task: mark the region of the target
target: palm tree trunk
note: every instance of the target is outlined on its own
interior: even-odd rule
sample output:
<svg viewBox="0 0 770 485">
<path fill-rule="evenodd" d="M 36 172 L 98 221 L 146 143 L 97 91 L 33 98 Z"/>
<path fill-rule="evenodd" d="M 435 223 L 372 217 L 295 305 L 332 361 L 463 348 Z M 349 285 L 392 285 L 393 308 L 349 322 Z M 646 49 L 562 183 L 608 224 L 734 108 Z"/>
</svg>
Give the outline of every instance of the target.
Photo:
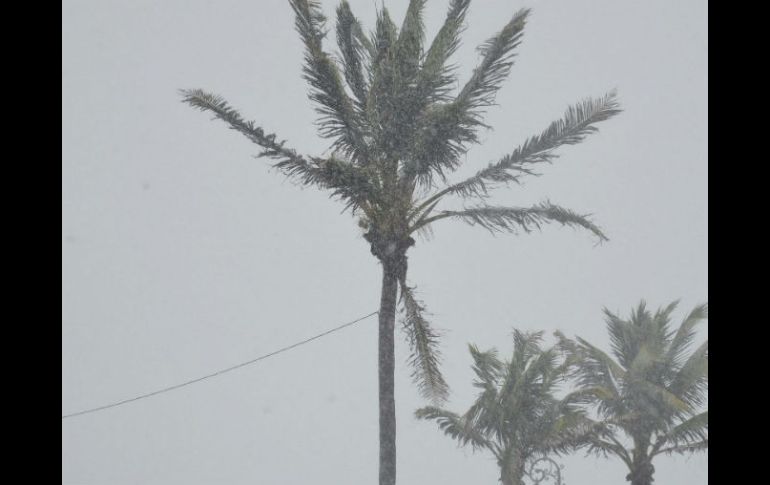
<svg viewBox="0 0 770 485">
<path fill-rule="evenodd" d="M 633 485 L 652 485 L 653 480 L 654 468 L 649 457 L 643 452 L 638 452 L 635 450 L 646 449 L 646 443 L 644 448 L 637 446 L 635 449 L 631 472 L 627 475 L 626 480 L 630 482 Z M 646 441 L 647 444 L 650 441 Z"/>
<path fill-rule="evenodd" d="M 396 485 L 396 426 L 394 388 L 394 333 L 398 277 L 394 267 L 389 264 L 383 263 L 383 275 L 381 299 L 379 315 L 378 365 L 379 387 L 379 435 L 380 441 L 379 460 L 379 485 Z"/>
<path fill-rule="evenodd" d="M 519 457 L 515 457 L 511 448 L 507 448 L 502 459 L 498 461 L 501 468 L 501 476 L 500 480 L 503 485 L 523 485 L 523 479 L 524 473 L 523 460 Z"/>
<path fill-rule="evenodd" d="M 651 475 L 646 475 L 648 476 L 643 476 L 637 477 L 631 480 L 631 485 L 652 485 L 653 480 Z"/>
<path fill-rule="evenodd" d="M 633 474 L 629 481 L 631 482 L 631 485 L 652 485 L 653 481 L 653 472 L 645 470 L 643 471 L 640 470 Z"/>
</svg>

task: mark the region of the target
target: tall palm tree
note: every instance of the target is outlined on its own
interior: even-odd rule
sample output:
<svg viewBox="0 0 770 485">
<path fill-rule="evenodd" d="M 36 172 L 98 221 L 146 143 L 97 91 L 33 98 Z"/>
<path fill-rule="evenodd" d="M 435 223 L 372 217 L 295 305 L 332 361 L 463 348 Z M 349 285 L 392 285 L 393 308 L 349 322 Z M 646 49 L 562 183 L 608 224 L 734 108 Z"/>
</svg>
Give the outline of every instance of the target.
<svg viewBox="0 0 770 485">
<path fill-rule="evenodd" d="M 412 351 L 413 377 L 423 395 L 440 403 L 449 390 L 439 370 L 438 336 L 425 317 L 424 308 L 407 282 L 407 251 L 415 242 L 412 236 L 443 219 L 457 219 L 492 231 L 529 232 L 551 222 L 587 229 L 601 241 L 606 235 L 587 217 L 547 201 L 528 207 L 502 207 L 484 203 L 491 188 L 519 182 L 524 176 L 534 174 L 536 165 L 554 161 L 556 147 L 579 143 L 597 129 L 594 125 L 620 112 L 613 92 L 597 99 L 587 99 L 567 109 L 565 116 L 549 125 L 542 133 L 526 139 L 522 145 L 465 180 L 452 182 L 446 177 L 459 166 L 470 146 L 479 142 L 478 131 L 485 127 L 482 118 L 512 66 L 515 48 L 519 45 L 529 10 L 519 10 L 501 30 L 480 47 L 480 62 L 460 90 L 455 91 L 456 71 L 449 59 L 457 49 L 470 0 L 451 0 L 446 19 L 430 45 L 425 47 L 422 15 L 426 0 L 411 0 L 399 30 L 384 7 L 378 11 L 375 30 L 368 36 L 345 0 L 336 9 L 337 56 L 326 52 L 324 44 L 327 30 L 320 2 L 309 0 L 289 0 L 296 17 L 295 26 L 305 46 L 303 74 L 310 86 L 309 98 L 317 106 L 319 135 L 332 140 L 330 156 L 305 156 L 241 115 L 220 97 L 197 89 L 182 91 L 184 101 L 196 108 L 210 112 L 261 148 L 260 156 L 272 159 L 275 167 L 300 184 L 320 187 L 342 201 L 365 231 L 365 237 L 383 269 L 379 325 L 380 484 L 395 484 L 394 330 L 398 288 L 405 313 L 404 325 Z M 477 202 L 454 211 L 443 205 L 452 198 Z"/>
<path fill-rule="evenodd" d="M 496 349 L 481 352 L 473 345 L 469 346 L 474 363 L 473 370 L 476 375 L 474 386 L 480 389 L 478 397 L 467 411 L 461 415 L 433 406 L 421 408 L 415 414 L 420 419 L 435 420 L 442 431 L 464 445 L 470 444 L 474 450 L 482 449 L 490 451 L 495 457 L 500 468 L 500 479 L 503 485 L 522 485 L 532 466 L 553 454 L 572 450 L 582 443 L 581 438 L 587 430 L 586 419 L 572 395 L 557 400 L 555 394 L 567 375 L 569 362 L 560 362 L 559 353 L 554 349 L 540 350 L 542 333 L 521 333 L 517 329 L 514 333 L 514 351 L 509 362 L 499 360 Z"/>
<path fill-rule="evenodd" d="M 708 370 L 708 339 L 693 350 L 696 325 L 708 317 L 707 304 L 696 306 L 676 329 L 670 329 L 670 315 L 677 305 L 676 301 L 652 314 L 642 301 L 627 321 L 604 309 L 613 357 L 581 338 L 574 342 L 561 337 L 563 346 L 577 357 L 579 392 L 595 404 L 600 420 L 596 425 L 603 431 L 591 441 L 589 451 L 617 456 L 627 465 L 629 472 L 626 478 L 633 485 L 650 485 L 653 481 L 654 468 L 651 461 L 660 454 L 681 454 L 708 450 L 708 410 L 701 409 L 707 404 Z"/>
</svg>

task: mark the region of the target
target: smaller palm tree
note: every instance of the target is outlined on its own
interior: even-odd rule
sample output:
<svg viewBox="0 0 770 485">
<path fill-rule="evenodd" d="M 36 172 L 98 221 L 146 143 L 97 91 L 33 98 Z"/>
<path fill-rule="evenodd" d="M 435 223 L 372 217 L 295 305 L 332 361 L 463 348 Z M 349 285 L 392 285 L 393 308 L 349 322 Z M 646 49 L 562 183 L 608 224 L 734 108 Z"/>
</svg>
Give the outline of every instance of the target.
<svg viewBox="0 0 770 485">
<path fill-rule="evenodd" d="M 494 348 L 483 353 L 472 345 L 468 345 L 474 362 L 473 370 L 477 377 L 473 385 L 482 390 L 473 404 L 462 416 L 437 407 L 424 407 L 415 412 L 418 419 L 435 420 L 441 430 L 464 446 L 470 444 L 474 450 L 485 449 L 494 454 L 500 468 L 500 479 L 504 485 L 522 485 L 524 479 L 537 464 L 549 459 L 549 455 L 562 453 L 573 449 L 579 444 L 586 421 L 576 402 L 570 396 L 558 400 L 554 394 L 566 376 L 570 363 L 561 359 L 557 349 L 541 350 L 542 332 L 525 333 L 515 330 L 514 335 L 514 352 L 509 362 L 500 361 Z"/>
<path fill-rule="evenodd" d="M 592 437 L 589 451 L 618 457 L 627 465 L 629 472 L 626 478 L 633 485 L 650 485 L 653 481 L 654 468 L 651 461 L 660 454 L 681 454 L 708 450 L 708 410 L 701 409 L 706 406 L 708 379 L 708 339 L 691 352 L 695 336 L 695 326 L 707 318 L 707 304 L 695 307 L 676 330 L 670 328 L 670 315 L 677 305 L 676 301 L 651 314 L 643 300 L 627 321 L 604 309 L 614 358 L 579 337 L 576 343 L 559 335 L 561 348 L 567 349 L 577 363 L 578 393 L 594 404 L 600 418 L 595 424 L 600 433 Z"/>
</svg>

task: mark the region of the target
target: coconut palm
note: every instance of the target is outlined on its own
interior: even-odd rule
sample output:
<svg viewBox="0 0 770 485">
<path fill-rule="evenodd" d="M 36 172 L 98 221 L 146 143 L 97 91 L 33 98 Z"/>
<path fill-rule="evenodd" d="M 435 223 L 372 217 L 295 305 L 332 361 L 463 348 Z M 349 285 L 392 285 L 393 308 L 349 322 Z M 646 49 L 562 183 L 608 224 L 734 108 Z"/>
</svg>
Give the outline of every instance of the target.
<svg viewBox="0 0 770 485">
<path fill-rule="evenodd" d="M 440 220 L 455 219 L 493 231 L 529 232 L 551 222 L 588 230 L 601 241 L 606 235 L 586 216 L 547 201 L 526 207 L 503 207 L 485 203 L 491 189 L 519 182 L 525 176 L 535 174 L 537 165 L 554 161 L 558 147 L 578 143 L 597 130 L 596 124 L 620 112 L 613 92 L 597 99 L 587 99 L 567 109 L 565 115 L 497 161 L 479 169 L 473 177 L 452 182 L 447 178 L 460 164 L 470 146 L 479 142 L 479 130 L 486 128 L 482 118 L 512 66 L 515 48 L 520 44 L 529 10 L 519 10 L 498 32 L 480 47 L 480 62 L 460 89 L 453 89 L 457 79 L 455 68 L 448 60 L 457 49 L 470 0 L 451 0 L 445 21 L 430 45 L 426 45 L 422 17 L 426 0 L 411 0 L 399 30 L 384 7 L 378 11 L 375 28 L 368 36 L 345 0 L 337 8 L 336 36 L 339 52 L 334 56 L 325 49 L 326 21 L 319 1 L 288 0 L 295 13 L 295 26 L 305 46 L 303 74 L 310 86 L 309 98 L 317 107 L 319 135 L 332 141 L 329 156 L 304 156 L 255 123 L 246 120 L 221 97 L 197 89 L 181 91 L 185 103 L 212 114 L 261 148 L 260 155 L 273 161 L 273 166 L 301 185 L 310 185 L 329 191 L 357 218 L 372 251 L 383 267 L 379 321 L 380 484 L 395 484 L 394 328 L 399 286 L 404 313 L 404 325 L 412 351 L 413 376 L 422 394 L 441 403 L 449 390 L 439 370 L 438 336 L 425 317 L 424 306 L 407 283 L 407 250 L 415 243 L 414 234 L 427 231 Z M 455 210 L 445 205 L 451 199 L 476 202 Z"/>
<path fill-rule="evenodd" d="M 556 349 L 540 350 L 542 332 L 523 333 L 516 330 L 514 334 L 514 350 L 510 361 L 505 362 L 500 360 L 495 349 L 481 353 L 473 344 L 469 346 L 474 363 L 473 368 L 476 378 L 473 384 L 481 390 L 471 407 L 462 415 L 434 406 L 425 407 L 415 412 L 419 419 L 434 420 L 445 434 L 455 439 L 462 445 L 469 445 L 475 450 L 488 450 L 494 455 L 500 468 L 500 479 L 504 485 L 521 485 L 534 466 L 547 460 L 552 462 L 549 456 L 572 450 L 583 443 L 583 436 L 588 430 L 586 419 L 572 394 L 558 400 L 554 395 L 567 375 L 569 363 L 561 360 Z M 530 477 L 538 482 L 543 481 L 541 477 Z"/>
<path fill-rule="evenodd" d="M 682 454 L 708 450 L 708 409 L 703 409 L 707 401 L 708 373 L 708 339 L 693 350 L 696 325 L 707 318 L 707 304 L 696 306 L 676 329 L 670 328 L 670 315 L 677 305 L 676 301 L 652 314 L 642 302 L 631 314 L 630 320 L 624 320 L 606 309 L 605 313 L 613 357 L 583 339 L 572 342 L 562 337 L 562 345 L 577 357 L 579 392 L 594 403 L 600 420 L 597 424 L 603 431 L 603 436 L 593 438 L 588 451 L 619 457 L 630 470 L 626 478 L 633 485 L 650 485 L 653 481 L 653 459 L 662 454 Z"/>
</svg>

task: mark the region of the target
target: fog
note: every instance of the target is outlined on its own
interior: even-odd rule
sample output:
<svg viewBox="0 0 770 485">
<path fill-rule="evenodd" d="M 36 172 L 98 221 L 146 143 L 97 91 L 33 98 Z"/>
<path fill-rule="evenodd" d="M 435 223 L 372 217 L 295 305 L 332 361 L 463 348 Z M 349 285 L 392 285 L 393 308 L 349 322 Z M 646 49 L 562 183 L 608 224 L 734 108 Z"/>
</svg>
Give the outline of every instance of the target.
<svg viewBox="0 0 770 485">
<path fill-rule="evenodd" d="M 244 362 L 378 310 L 382 273 L 355 219 L 323 191 L 298 186 L 256 155 L 261 150 L 237 132 L 180 102 L 179 88 L 202 88 L 223 96 L 244 115 L 304 154 L 328 154 L 329 141 L 316 136 L 315 114 L 302 76 L 303 48 L 288 1 L 118 1 L 68 0 L 62 3 L 62 415 L 125 399 Z M 707 2 L 575 0 L 525 1 L 472 1 L 461 46 L 454 57 L 462 84 L 479 60 L 475 48 L 500 29 L 520 7 L 533 8 L 514 65 L 484 120 L 494 129 L 484 131 L 451 180 L 461 180 L 503 156 L 562 116 L 567 106 L 616 88 L 623 111 L 578 145 L 561 147 L 554 164 L 537 167 L 541 175 L 495 191 L 490 200 L 499 205 L 528 206 L 546 199 L 592 217 L 610 239 L 599 245 L 590 233 L 552 224 L 530 234 L 496 234 L 455 221 L 438 221 L 429 239 L 418 239 L 409 253 L 409 283 L 415 284 L 441 337 L 442 372 L 452 391 L 445 407 L 463 412 L 476 396 L 467 344 L 498 348 L 502 358 L 511 355 L 513 329 L 565 333 L 610 349 L 602 308 L 625 316 L 644 298 L 653 310 L 680 298 L 672 323 L 677 325 L 695 305 L 708 300 L 707 179 Z M 118 407 L 62 421 L 62 484 L 84 485 L 185 484 L 376 484 L 378 465 L 377 322 L 376 316 L 300 347 L 206 381 Z M 396 391 L 398 484 L 495 484 L 501 473 L 491 455 L 458 446 L 431 422 L 416 421 L 413 411 L 426 404 L 412 381 L 407 341 L 396 323 Z M 566 484 L 622 484 L 628 471 L 616 458 L 586 457 L 579 451 L 562 459 Z M 692 485 L 708 483 L 708 454 L 655 458 L 655 483 Z M 425 30 L 430 41 L 443 21 L 448 1 L 431 1 L 425 9 Z M 349 1 L 367 31 L 374 28 L 378 0 Z M 408 1 L 387 0 L 391 16 L 400 26 Z M 322 1 L 332 28 L 327 46 L 334 50 L 334 2 Z M 698 343 L 708 337 L 706 324 L 698 328 Z"/>
</svg>

